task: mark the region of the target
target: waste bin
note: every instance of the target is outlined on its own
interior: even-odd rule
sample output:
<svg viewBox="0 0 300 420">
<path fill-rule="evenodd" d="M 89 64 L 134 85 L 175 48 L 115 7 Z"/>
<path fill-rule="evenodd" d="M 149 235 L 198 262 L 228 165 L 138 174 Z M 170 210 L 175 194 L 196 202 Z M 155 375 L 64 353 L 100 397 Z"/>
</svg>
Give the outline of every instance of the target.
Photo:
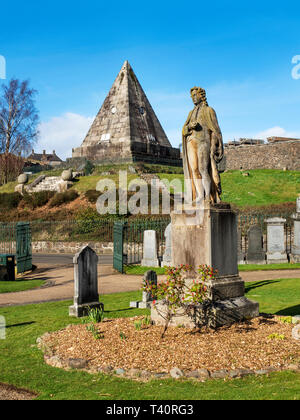
<svg viewBox="0 0 300 420">
<path fill-rule="evenodd" d="M 15 281 L 15 255 L 11 254 L 0 254 L 0 281 Z"/>
</svg>

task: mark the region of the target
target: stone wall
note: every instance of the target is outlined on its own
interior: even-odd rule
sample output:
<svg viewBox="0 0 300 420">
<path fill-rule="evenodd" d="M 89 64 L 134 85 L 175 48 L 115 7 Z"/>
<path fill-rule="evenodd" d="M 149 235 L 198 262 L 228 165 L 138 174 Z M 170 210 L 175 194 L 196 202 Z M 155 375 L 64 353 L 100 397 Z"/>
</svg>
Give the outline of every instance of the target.
<svg viewBox="0 0 300 420">
<path fill-rule="evenodd" d="M 106 243 L 96 242 L 62 242 L 64 241 L 59 242 L 41 241 L 32 241 L 32 253 L 46 253 L 55 254 L 59 253 L 66 254 L 75 254 L 81 250 L 81 248 L 88 245 L 99 255 L 108 254 L 113 254 L 113 243 L 111 242 Z"/>
<path fill-rule="evenodd" d="M 226 167 L 227 170 L 237 170 L 242 169 L 246 170 L 255 169 L 277 169 L 300 170 L 300 141 L 286 141 L 284 142 L 269 143 L 260 145 L 251 145 L 229 146 L 225 147 Z"/>
</svg>

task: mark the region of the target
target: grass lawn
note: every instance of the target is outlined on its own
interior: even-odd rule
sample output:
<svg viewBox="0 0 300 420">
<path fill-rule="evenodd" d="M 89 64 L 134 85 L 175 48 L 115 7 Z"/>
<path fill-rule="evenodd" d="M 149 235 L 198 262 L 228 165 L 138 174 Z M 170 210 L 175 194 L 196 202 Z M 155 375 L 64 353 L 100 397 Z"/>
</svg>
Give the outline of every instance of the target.
<svg viewBox="0 0 300 420">
<path fill-rule="evenodd" d="M 300 175 L 300 171 L 289 171 L 277 170 L 261 169 L 259 170 L 248 170 L 249 176 L 243 176 L 241 171 L 237 170 L 231 170 L 221 174 L 221 180 L 223 193 L 222 198 L 223 202 L 228 202 L 239 207 L 244 207 L 253 206 L 257 207 L 265 205 L 269 205 L 295 201 L 299 193 Z M 184 175 L 158 173 L 161 180 L 165 179 L 169 182 L 177 178 L 183 185 Z M 175 187 L 175 191 L 181 189 Z"/>
<path fill-rule="evenodd" d="M 68 307 L 72 302 L 56 302 L 36 305 L 9 307 L 0 308 L 0 315 L 5 317 L 7 327 L 6 331 L 7 335 L 6 340 L 0 340 L 0 382 L 7 383 L 39 393 L 38 399 L 77 399 L 120 400 L 124 399 L 133 400 L 165 400 L 238 399 L 300 399 L 300 374 L 292 372 L 281 372 L 273 373 L 268 376 L 248 377 L 228 381 L 220 380 L 214 380 L 203 383 L 197 383 L 185 380 L 157 379 L 144 383 L 135 382 L 131 380 L 107 376 L 100 374 L 91 375 L 87 373 L 78 371 L 65 371 L 45 365 L 42 353 L 35 345 L 36 339 L 47 331 L 51 332 L 62 328 L 71 323 L 80 323 L 80 320 L 68 317 Z M 288 315 L 300 313 L 300 279 L 287 279 L 265 282 L 258 282 L 247 285 L 248 296 L 260 302 L 262 311 L 278 313 Z M 139 314 L 147 314 L 149 310 L 140 310 L 129 308 L 129 301 L 140 299 L 141 291 L 100 296 L 104 303 L 107 317 L 112 318 L 133 316 Z"/>
<path fill-rule="evenodd" d="M 300 269 L 300 263 L 293 264 L 287 263 L 280 264 L 267 264 L 263 265 L 255 264 L 249 264 L 239 265 L 238 267 L 240 272 L 250 271 L 254 271 L 277 270 L 287 270 Z M 143 275 L 146 271 L 151 270 L 155 271 L 159 275 L 165 275 L 165 267 L 145 267 L 137 265 L 124 266 L 125 274 L 134 275 Z"/>
<path fill-rule="evenodd" d="M 25 280 L 21 278 L 22 279 L 17 279 L 14 281 L 0 281 L 0 293 L 4 293 L 15 292 L 24 291 L 39 287 L 43 285 L 45 281 L 37 279 L 33 280 Z"/>
</svg>

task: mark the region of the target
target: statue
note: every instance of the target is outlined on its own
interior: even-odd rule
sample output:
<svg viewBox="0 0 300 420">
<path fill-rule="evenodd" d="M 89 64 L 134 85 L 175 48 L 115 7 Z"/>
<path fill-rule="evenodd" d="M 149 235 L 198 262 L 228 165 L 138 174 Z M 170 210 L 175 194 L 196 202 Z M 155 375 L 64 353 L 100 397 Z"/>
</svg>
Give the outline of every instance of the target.
<svg viewBox="0 0 300 420">
<path fill-rule="evenodd" d="M 204 200 L 213 204 L 220 203 L 221 185 L 217 164 L 223 157 L 223 144 L 222 135 L 215 112 L 207 103 L 205 90 L 199 87 L 193 87 L 190 92 L 195 106 L 193 110 L 189 113 L 186 123 L 184 125 L 182 134 L 183 142 L 183 163 L 187 197 L 192 202 L 198 204 Z"/>
</svg>

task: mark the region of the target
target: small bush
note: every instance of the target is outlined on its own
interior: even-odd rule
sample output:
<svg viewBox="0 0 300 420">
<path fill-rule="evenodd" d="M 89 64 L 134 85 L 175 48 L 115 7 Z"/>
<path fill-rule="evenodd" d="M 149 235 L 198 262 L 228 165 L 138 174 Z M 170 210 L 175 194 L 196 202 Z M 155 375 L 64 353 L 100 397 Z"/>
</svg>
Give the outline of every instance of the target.
<svg viewBox="0 0 300 420">
<path fill-rule="evenodd" d="M 79 195 L 77 191 L 72 189 L 62 193 L 56 193 L 50 201 L 49 204 L 50 207 L 57 207 L 63 204 L 65 204 L 74 201 Z"/>
<path fill-rule="evenodd" d="M 99 191 L 95 190 L 89 190 L 85 192 L 85 196 L 88 200 L 90 203 L 94 204 L 96 203 L 98 198 L 101 194 Z"/>
<path fill-rule="evenodd" d="M 0 194 L 0 208 L 3 209 L 9 210 L 12 209 L 17 208 L 19 204 L 22 199 L 22 195 L 21 194 L 17 192 L 12 192 L 14 193 L 4 193 Z"/>
<path fill-rule="evenodd" d="M 53 191 L 39 191 L 41 192 L 36 192 L 31 194 L 25 193 L 23 197 L 23 201 L 31 208 L 34 209 L 46 205 L 55 194 L 55 192 Z"/>
</svg>

